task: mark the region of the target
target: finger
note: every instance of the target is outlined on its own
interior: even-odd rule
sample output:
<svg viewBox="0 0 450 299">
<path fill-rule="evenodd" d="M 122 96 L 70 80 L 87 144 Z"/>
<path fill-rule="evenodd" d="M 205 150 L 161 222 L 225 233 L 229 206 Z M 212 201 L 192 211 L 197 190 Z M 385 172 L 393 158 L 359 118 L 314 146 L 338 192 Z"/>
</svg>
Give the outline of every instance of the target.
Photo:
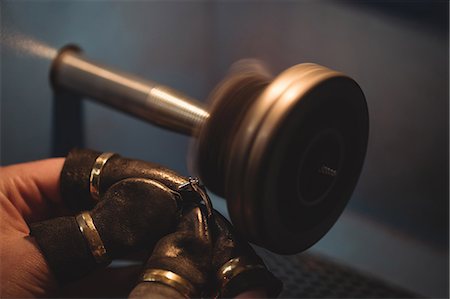
<svg viewBox="0 0 450 299">
<path fill-rule="evenodd" d="M 2 206 L 16 210 L 18 214 L 10 213 L 10 217 L 22 217 L 28 223 L 43 220 L 55 216 L 64 212 L 64 206 L 60 196 L 59 185 L 59 179 L 61 170 L 64 162 L 63 158 L 50 159 L 13 165 L 0 168 L 0 195 L 2 198 Z"/>
<path fill-rule="evenodd" d="M 45 257 L 57 280 L 62 283 L 67 283 L 79 279 L 98 268 L 106 265 L 113 259 L 122 257 L 140 248 L 152 248 L 156 240 L 171 231 L 178 218 L 179 213 L 178 198 L 170 189 L 156 181 L 145 179 L 127 179 L 115 184 L 106 192 L 104 197 L 92 211 L 82 213 L 75 217 L 59 217 L 48 220 L 30 224 L 31 234 L 35 239 Z"/>
<path fill-rule="evenodd" d="M 1 279 L 0 290 L 0 298 L 31 298 L 48 297 L 56 288 L 56 282 L 52 275 L 50 275 L 50 271 L 34 239 L 26 235 L 15 232 L 15 235 L 2 234 L 0 254 L 0 275 Z"/>
</svg>

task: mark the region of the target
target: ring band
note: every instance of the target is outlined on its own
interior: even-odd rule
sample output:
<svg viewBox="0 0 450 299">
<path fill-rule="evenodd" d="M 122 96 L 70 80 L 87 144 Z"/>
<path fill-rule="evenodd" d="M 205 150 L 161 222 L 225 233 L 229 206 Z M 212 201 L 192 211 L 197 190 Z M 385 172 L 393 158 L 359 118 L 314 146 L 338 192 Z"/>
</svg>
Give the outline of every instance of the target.
<svg viewBox="0 0 450 299">
<path fill-rule="evenodd" d="M 90 250 L 97 264 L 101 264 L 109 262 L 109 257 L 108 259 L 107 253 L 102 240 L 95 226 L 92 218 L 89 212 L 84 212 L 76 216 L 76 220 L 78 224 L 80 230 L 88 244 Z"/>
<path fill-rule="evenodd" d="M 259 269 L 266 269 L 265 266 L 258 264 L 250 264 L 242 257 L 237 257 L 231 259 L 222 266 L 217 273 L 217 277 L 219 284 L 219 289 L 223 289 L 228 283 L 231 280 L 239 274 L 245 271 Z"/>
<path fill-rule="evenodd" d="M 104 152 L 97 157 L 92 168 L 90 175 L 89 188 L 92 199 L 97 203 L 100 199 L 100 175 L 102 170 L 104 166 L 111 157 L 115 155 L 115 153 L 108 152 Z"/>
<path fill-rule="evenodd" d="M 171 271 L 162 269 L 147 269 L 142 275 L 140 281 L 145 282 L 156 282 L 164 284 L 169 286 L 175 289 L 186 298 L 193 298 L 196 294 L 195 289 L 191 283 L 187 280 L 179 275 Z"/>
</svg>

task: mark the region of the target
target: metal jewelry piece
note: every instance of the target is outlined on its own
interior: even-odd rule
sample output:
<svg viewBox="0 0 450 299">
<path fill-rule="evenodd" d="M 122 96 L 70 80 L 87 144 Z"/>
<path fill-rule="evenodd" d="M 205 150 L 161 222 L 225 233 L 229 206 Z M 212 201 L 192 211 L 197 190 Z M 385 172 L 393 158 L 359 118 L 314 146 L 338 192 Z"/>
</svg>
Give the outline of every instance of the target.
<svg viewBox="0 0 450 299">
<path fill-rule="evenodd" d="M 231 259 L 227 262 L 220 268 L 216 274 L 217 279 L 219 284 L 219 293 L 228 283 L 228 282 L 239 274 L 245 271 L 257 269 L 266 269 L 265 266 L 258 264 L 250 264 L 242 257 L 237 257 Z"/>
<path fill-rule="evenodd" d="M 199 194 L 202 200 L 205 205 L 207 211 L 207 215 L 208 223 L 213 217 L 213 208 L 212 203 L 210 198 L 207 194 L 203 189 L 198 178 L 195 178 L 189 177 L 189 181 L 179 186 L 178 189 L 181 190 L 185 189 L 189 187 L 195 192 Z"/>
<path fill-rule="evenodd" d="M 92 199 L 97 203 L 100 199 L 100 175 L 102 170 L 104 166 L 111 157 L 115 155 L 115 153 L 108 152 L 104 152 L 96 158 L 90 174 L 89 187 L 90 192 Z"/>
<path fill-rule="evenodd" d="M 89 212 L 84 212 L 76 216 L 76 220 L 78 224 L 80 230 L 88 244 L 90 250 L 96 262 L 99 264 L 109 263 L 109 259 L 107 255 L 107 252 L 105 248 L 102 240 L 96 228 L 92 218 Z"/>
<path fill-rule="evenodd" d="M 164 284 L 174 288 L 179 292 L 186 298 L 190 298 L 194 297 L 196 293 L 193 285 L 189 281 L 177 274 L 171 271 L 162 269 L 147 269 L 142 275 L 140 281 L 145 282 L 155 282 Z"/>
</svg>

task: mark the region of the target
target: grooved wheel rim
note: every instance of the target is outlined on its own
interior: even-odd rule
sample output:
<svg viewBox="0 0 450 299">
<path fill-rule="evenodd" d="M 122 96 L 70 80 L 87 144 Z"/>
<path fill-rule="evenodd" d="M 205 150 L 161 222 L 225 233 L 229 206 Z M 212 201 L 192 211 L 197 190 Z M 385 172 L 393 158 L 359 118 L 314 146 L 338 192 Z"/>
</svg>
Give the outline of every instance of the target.
<svg viewBox="0 0 450 299">
<path fill-rule="evenodd" d="M 280 253 L 291 253 L 301 251 L 312 245 L 326 233 L 341 213 L 354 187 L 361 168 L 367 143 L 368 121 L 365 99 L 357 84 L 351 79 L 339 73 L 314 64 L 302 64 L 291 68 L 282 73 L 272 82 L 255 102 L 247 113 L 234 140 L 227 169 L 226 196 L 229 202 L 228 207 L 233 222 L 237 228 L 253 242 Z M 269 154 L 274 151 L 283 154 L 283 150 L 278 149 L 284 142 L 274 142 L 284 133 L 280 131 L 285 125 L 287 119 L 303 115 L 297 107 L 302 104 L 307 113 L 309 107 L 314 106 L 314 100 L 309 95 L 316 92 L 324 106 L 315 109 L 315 111 L 325 111 L 331 102 L 335 92 L 345 108 L 353 109 L 348 116 L 336 116 L 337 121 L 350 116 L 360 128 L 355 131 L 357 142 L 352 142 L 346 139 L 346 146 L 350 147 L 349 152 L 355 155 L 355 161 L 346 160 L 346 164 L 351 166 L 345 173 L 349 178 L 338 180 L 340 187 L 332 192 L 342 194 L 335 198 L 336 203 L 328 207 L 326 213 L 315 212 L 317 219 L 308 224 L 302 223 L 297 227 L 286 224 L 280 211 L 277 215 L 276 198 L 267 198 L 267 193 L 273 193 L 271 185 L 276 185 L 276 177 L 271 178 L 271 173 L 266 173 L 268 169 L 264 164 L 270 164 L 273 159 Z M 344 129 L 340 129 L 344 135 L 348 136 Z M 301 128 L 305 133 L 310 129 Z M 287 218 L 295 218 L 294 214 Z"/>
</svg>

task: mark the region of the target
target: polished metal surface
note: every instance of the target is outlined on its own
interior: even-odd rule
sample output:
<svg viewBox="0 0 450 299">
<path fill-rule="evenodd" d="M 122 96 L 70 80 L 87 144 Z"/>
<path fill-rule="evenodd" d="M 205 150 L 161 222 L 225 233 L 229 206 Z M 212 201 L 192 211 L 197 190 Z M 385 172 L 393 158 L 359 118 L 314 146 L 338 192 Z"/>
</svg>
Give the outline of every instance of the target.
<svg viewBox="0 0 450 299">
<path fill-rule="evenodd" d="M 143 282 L 160 283 L 174 288 L 175 289 L 186 298 L 191 298 L 195 297 L 196 293 L 197 293 L 195 288 L 188 280 L 177 274 L 171 271 L 163 269 L 147 269 L 142 275 L 140 281 Z"/>
<path fill-rule="evenodd" d="M 82 56 L 80 50 L 73 46 L 69 46 L 62 49 L 53 63 L 51 77 L 53 83 L 56 88 L 62 87 L 91 98 L 159 126 L 178 132 L 194 136 L 209 116 L 208 112 L 204 110 L 199 102 L 167 87 L 148 80 L 144 80 L 129 74 L 118 71 L 91 61 Z"/>
<path fill-rule="evenodd" d="M 247 260 L 243 257 L 236 257 L 231 259 L 224 264 L 222 266 L 216 273 L 216 278 L 219 283 L 219 290 L 224 288 L 232 279 L 241 273 L 245 271 L 253 270 L 258 269 L 266 269 L 264 265 L 258 264 L 253 264 Z"/>
<path fill-rule="evenodd" d="M 102 264 L 109 263 L 110 261 L 107 251 L 100 236 L 92 218 L 89 212 L 83 212 L 75 217 L 76 221 L 82 234 L 85 239 L 94 258 L 97 264 Z"/>
<path fill-rule="evenodd" d="M 95 161 L 90 174 L 89 181 L 89 189 L 91 197 L 96 203 L 101 200 L 100 199 L 100 183 L 101 173 L 104 166 L 111 157 L 115 155 L 115 153 L 107 152 L 103 152 L 105 153 L 100 154 Z"/>
</svg>

